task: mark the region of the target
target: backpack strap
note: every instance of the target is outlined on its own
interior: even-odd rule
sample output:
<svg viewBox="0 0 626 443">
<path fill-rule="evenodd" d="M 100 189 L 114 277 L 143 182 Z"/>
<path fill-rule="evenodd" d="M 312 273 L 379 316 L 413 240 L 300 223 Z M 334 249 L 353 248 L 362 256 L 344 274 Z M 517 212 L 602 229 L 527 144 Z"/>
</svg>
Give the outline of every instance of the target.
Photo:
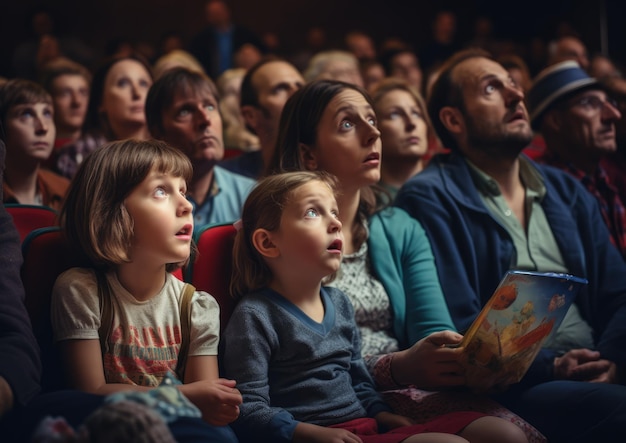
<svg viewBox="0 0 626 443">
<path fill-rule="evenodd" d="M 181 338 L 181 342 L 176 369 L 176 373 L 181 381 L 184 382 L 184 376 L 190 339 L 191 319 L 191 301 L 196 288 L 192 285 L 188 283 L 185 283 L 180 301 L 180 306 Z"/>
<path fill-rule="evenodd" d="M 105 273 L 100 270 L 95 270 L 97 280 L 99 304 L 100 308 L 101 324 L 98 332 L 102 355 L 104 355 L 108 350 L 108 339 L 111 332 L 113 321 L 112 296 L 111 289 Z"/>
<path fill-rule="evenodd" d="M 179 303 L 181 330 L 181 342 L 176 369 L 176 373 L 181 381 L 183 381 L 190 339 L 191 319 L 191 301 L 196 289 L 192 284 L 185 283 Z M 113 322 L 112 293 L 109 283 L 104 272 L 95 269 L 97 279 L 99 300 L 101 319 L 101 324 L 98 332 L 99 336 L 102 356 L 108 351 L 108 339 L 112 330 Z"/>
</svg>

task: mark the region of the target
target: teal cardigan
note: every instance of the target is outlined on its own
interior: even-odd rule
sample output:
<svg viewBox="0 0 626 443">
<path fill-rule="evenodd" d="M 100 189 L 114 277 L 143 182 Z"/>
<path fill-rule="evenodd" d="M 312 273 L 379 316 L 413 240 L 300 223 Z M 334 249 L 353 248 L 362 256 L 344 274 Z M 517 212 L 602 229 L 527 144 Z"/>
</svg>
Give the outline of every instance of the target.
<svg viewBox="0 0 626 443">
<path fill-rule="evenodd" d="M 374 274 L 382 283 L 389 297 L 394 317 L 394 332 L 402 349 L 409 347 L 422 338 L 436 331 L 447 330 L 456 331 L 447 307 L 439 281 L 430 244 L 425 232 L 420 223 L 399 208 L 388 208 L 373 215 L 369 220 L 369 228 L 368 251 Z"/>
</svg>

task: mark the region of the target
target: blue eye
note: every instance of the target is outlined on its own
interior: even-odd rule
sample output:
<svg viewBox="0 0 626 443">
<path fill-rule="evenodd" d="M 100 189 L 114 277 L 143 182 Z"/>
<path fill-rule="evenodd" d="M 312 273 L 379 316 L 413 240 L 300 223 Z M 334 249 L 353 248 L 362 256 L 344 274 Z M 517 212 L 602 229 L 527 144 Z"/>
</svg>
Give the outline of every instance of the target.
<svg viewBox="0 0 626 443">
<path fill-rule="evenodd" d="M 160 187 L 156 189 L 154 194 L 155 194 L 156 197 L 163 197 L 167 195 L 166 191 L 162 188 Z"/>
<path fill-rule="evenodd" d="M 314 209 L 312 208 L 310 208 L 306 210 L 305 215 L 307 217 L 314 218 L 318 216 L 318 212 Z"/>
<path fill-rule="evenodd" d="M 342 129 L 350 129 L 354 126 L 352 122 L 345 120 L 343 121 L 342 121 L 340 126 L 341 126 Z"/>
</svg>

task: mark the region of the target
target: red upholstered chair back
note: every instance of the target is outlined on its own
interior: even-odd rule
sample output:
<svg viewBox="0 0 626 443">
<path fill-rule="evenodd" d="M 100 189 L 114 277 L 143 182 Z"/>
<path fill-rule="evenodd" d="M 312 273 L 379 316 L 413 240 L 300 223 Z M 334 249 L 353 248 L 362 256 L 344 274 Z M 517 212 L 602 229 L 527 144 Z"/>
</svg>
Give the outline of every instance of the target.
<svg viewBox="0 0 626 443">
<path fill-rule="evenodd" d="M 61 362 L 56 348 L 53 343 L 50 315 L 51 294 L 53 286 L 59 274 L 73 267 L 88 267 L 93 266 L 90 262 L 72 251 L 62 235 L 59 227 L 50 227 L 37 229 L 28 234 L 21 245 L 24 258 L 21 274 L 25 290 L 25 304 L 30 317 L 35 336 L 40 346 L 43 369 L 42 386 L 45 391 L 60 389 L 66 387 L 63 377 Z M 182 271 L 178 270 L 173 274 L 182 280 Z"/>
<path fill-rule="evenodd" d="M 53 209 L 47 206 L 7 203 L 5 206 L 7 210 L 12 217 L 21 239 L 23 241 L 28 234 L 34 230 L 39 228 L 55 226 L 56 222 L 57 212 Z"/>
<path fill-rule="evenodd" d="M 190 274 L 186 279 L 199 290 L 206 291 L 216 299 L 220 307 L 220 319 L 221 331 L 223 331 L 234 308 L 236 302 L 230 295 L 229 287 L 232 269 L 232 252 L 236 230 L 232 224 L 208 225 L 196 235 L 197 252 L 189 268 Z"/>
<path fill-rule="evenodd" d="M 61 234 L 60 228 L 54 227 L 36 229 L 28 234 L 23 242 L 22 248 L 24 259 L 21 274 L 25 290 L 25 304 L 30 317 L 34 333 L 40 346 L 43 369 L 42 382 L 43 391 L 50 391 L 67 387 L 64 380 L 61 362 L 56 348 L 53 343 L 50 316 L 50 307 L 51 291 L 57 276 L 69 268 L 90 266 L 89 263 L 73 254 Z"/>
</svg>

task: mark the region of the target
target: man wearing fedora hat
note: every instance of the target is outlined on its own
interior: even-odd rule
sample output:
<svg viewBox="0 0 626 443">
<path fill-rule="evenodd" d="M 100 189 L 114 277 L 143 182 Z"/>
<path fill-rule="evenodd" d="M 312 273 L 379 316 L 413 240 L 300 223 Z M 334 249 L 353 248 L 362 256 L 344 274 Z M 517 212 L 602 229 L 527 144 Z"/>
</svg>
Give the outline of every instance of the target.
<svg viewBox="0 0 626 443">
<path fill-rule="evenodd" d="M 455 54 L 443 65 L 430 93 L 428 111 L 441 142 L 451 152 L 434 157 L 426 169 L 412 178 L 400 189 L 395 202 L 420 221 L 429 236 L 442 288 L 455 325 L 459 331 L 466 331 L 508 270 L 519 269 L 571 273 L 585 278 L 590 282 L 580 293 L 553 340 L 539 353 L 523 380 L 496 396 L 498 400 L 537 427 L 552 442 L 623 442 L 626 426 L 626 388 L 623 384 L 626 365 L 626 263 L 612 244 L 595 200 L 577 180 L 562 171 L 534 163 L 521 153 L 533 136 L 522 92 L 502 66 L 482 50 L 470 49 Z"/>
<path fill-rule="evenodd" d="M 536 161 L 562 169 L 578 179 L 598 201 L 603 218 L 610 231 L 612 241 L 626 259 L 626 217 L 625 196 L 621 196 L 600 163 L 603 157 L 616 151 L 615 123 L 622 117 L 617 105 L 596 79 L 590 77 L 575 61 L 566 61 L 551 66 L 542 71 L 535 79 L 528 95 L 528 102 L 532 127 L 541 133 L 545 141 L 546 149 L 541 155 L 535 157 Z"/>
</svg>

